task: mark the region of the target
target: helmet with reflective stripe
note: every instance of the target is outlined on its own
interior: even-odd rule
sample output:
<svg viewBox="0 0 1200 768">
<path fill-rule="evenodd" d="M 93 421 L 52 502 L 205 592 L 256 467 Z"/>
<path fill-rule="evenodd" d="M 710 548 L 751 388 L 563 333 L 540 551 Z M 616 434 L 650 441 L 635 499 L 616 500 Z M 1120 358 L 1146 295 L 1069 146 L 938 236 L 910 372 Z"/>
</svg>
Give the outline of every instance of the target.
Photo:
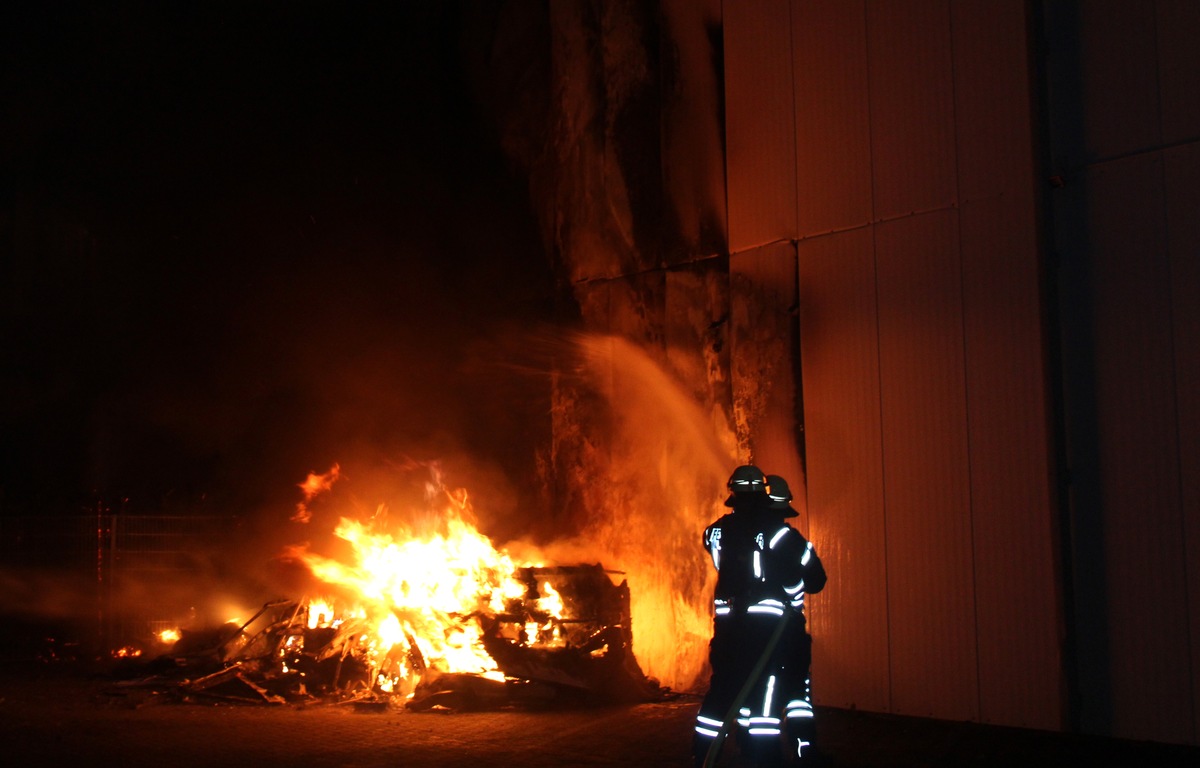
<svg viewBox="0 0 1200 768">
<path fill-rule="evenodd" d="M 767 484 L 765 474 L 755 465 L 743 465 L 736 468 L 730 477 L 727 484 L 729 490 L 735 494 L 753 494 L 765 492 Z"/>
<path fill-rule="evenodd" d="M 799 515 L 789 504 L 794 498 L 785 479 L 778 475 L 767 475 L 765 479 L 767 486 L 767 495 L 768 501 L 767 505 L 768 509 L 784 511 L 784 517 L 794 517 Z"/>
</svg>

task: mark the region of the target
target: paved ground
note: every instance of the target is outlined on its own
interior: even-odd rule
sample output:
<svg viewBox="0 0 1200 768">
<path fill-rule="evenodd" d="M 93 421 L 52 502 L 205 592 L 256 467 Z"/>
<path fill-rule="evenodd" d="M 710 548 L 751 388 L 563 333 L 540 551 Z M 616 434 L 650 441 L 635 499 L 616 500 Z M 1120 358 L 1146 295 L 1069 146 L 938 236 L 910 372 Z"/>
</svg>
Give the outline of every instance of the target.
<svg viewBox="0 0 1200 768">
<path fill-rule="evenodd" d="M 532 768 L 571 766 L 689 766 L 688 747 L 696 699 L 685 697 L 662 703 L 603 708 L 463 713 L 416 713 L 393 709 L 364 712 L 349 706 L 204 705 L 168 703 L 140 694 L 114 694 L 111 679 L 61 670 L 13 673 L 0 670 L 0 762 L 8 766 L 106 766 L 170 768 L 270 767 L 329 768 L 513 766 Z M 818 709 L 819 735 L 830 765 L 845 768 L 952 768 L 1003 766 L 1200 766 L 1200 750 L 824 709 Z M 736 753 L 729 751 L 719 764 L 738 766 Z"/>
</svg>

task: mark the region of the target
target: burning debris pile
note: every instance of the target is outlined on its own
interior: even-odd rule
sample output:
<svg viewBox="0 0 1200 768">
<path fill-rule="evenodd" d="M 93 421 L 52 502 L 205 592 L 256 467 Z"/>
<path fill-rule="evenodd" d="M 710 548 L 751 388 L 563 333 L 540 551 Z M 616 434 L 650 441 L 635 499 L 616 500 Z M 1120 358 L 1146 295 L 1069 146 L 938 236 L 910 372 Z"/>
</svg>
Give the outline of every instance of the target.
<svg viewBox="0 0 1200 768">
<path fill-rule="evenodd" d="M 634 702 L 661 698 L 664 690 L 644 676 L 632 652 L 629 587 L 600 565 L 552 566 L 516 563 L 473 527 L 465 492 L 447 492 L 438 485 L 428 490 L 446 503 L 432 529 L 420 534 L 401 525 L 388 532 L 381 509 L 369 524 L 343 518 L 334 533 L 351 547 L 348 562 L 311 551 L 307 545 L 290 548 L 287 557 L 305 567 L 328 591 L 327 597 L 267 602 L 250 620 L 229 622 L 218 629 L 183 631 L 170 648 L 150 661 L 126 659 L 127 679 L 116 686 L 117 691 L 143 690 L 184 701 L 219 700 L 243 703 L 298 704 L 318 702 L 415 709 L 475 709 L 557 702 Z"/>
<path fill-rule="evenodd" d="M 494 661 L 494 670 L 463 671 L 450 663 L 401 624 L 397 641 L 387 640 L 362 612 L 342 618 L 325 602 L 278 601 L 267 603 L 248 621 L 206 630 L 183 630 L 168 651 L 151 660 L 137 663 L 130 658 L 123 669 L 135 677 L 116 684 L 114 692 L 142 690 L 180 701 L 223 701 L 239 703 L 298 704 L 321 702 L 404 706 L 409 709 L 475 709 L 557 702 L 635 702 L 660 698 L 664 691 L 643 675 L 632 654 L 627 584 L 615 585 L 599 564 L 563 567 L 527 567 L 518 569 L 514 577 L 527 588 L 525 593 L 506 600 L 502 611 L 459 615 L 443 634 L 477 636 L 479 649 Z M 559 584 L 554 601 L 563 607 L 548 612 L 538 589 L 552 578 Z"/>
</svg>

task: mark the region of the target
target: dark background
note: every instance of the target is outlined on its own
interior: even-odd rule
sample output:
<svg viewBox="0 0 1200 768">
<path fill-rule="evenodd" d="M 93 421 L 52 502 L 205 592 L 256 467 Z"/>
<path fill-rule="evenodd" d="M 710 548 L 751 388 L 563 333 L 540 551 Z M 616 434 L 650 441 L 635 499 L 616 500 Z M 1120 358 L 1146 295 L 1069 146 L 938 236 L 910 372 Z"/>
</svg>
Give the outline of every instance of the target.
<svg viewBox="0 0 1200 768">
<path fill-rule="evenodd" d="M 544 382 L 507 366 L 502 355 L 527 328 L 552 318 L 554 285 L 521 182 L 507 167 L 487 124 L 473 108 L 459 62 L 470 47 L 487 43 L 466 38 L 460 4 L 430 1 L 376 5 L 281 2 L 230 3 L 6 4 L 0 29 L 3 100 L 0 245 L 3 249 L 0 387 L 0 513 L 13 514 L 68 512 L 99 503 L 147 513 L 200 510 L 237 514 L 297 501 L 296 483 L 334 464 L 377 468 L 408 459 L 447 459 L 463 485 L 485 480 L 497 516 L 531 502 L 533 455 L 545 413 Z"/>
</svg>

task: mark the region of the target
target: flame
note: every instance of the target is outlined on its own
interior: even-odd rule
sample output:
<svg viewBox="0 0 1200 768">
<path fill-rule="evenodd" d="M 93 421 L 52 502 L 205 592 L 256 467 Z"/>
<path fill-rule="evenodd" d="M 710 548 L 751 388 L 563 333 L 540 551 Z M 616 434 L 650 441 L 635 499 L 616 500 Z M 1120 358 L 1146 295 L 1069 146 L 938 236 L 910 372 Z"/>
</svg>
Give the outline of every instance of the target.
<svg viewBox="0 0 1200 768">
<path fill-rule="evenodd" d="M 727 510 L 720 504 L 728 468 L 739 463 L 735 436 L 713 394 L 696 393 L 683 386 L 663 362 L 629 340 L 614 336 L 582 335 L 577 340 L 584 364 L 578 369 L 586 384 L 609 403 L 613 420 L 606 438 L 612 443 L 606 451 L 583 450 L 564 462 L 571 486 L 580 489 L 582 506 L 591 516 L 579 543 L 627 574 L 630 587 L 634 653 L 646 673 L 678 691 L 702 686 L 712 628 L 711 599 L 716 574 L 698 540 L 705 526 Z M 562 434 L 585 436 L 582 446 L 590 446 L 589 426 L 584 421 L 589 409 L 577 406 L 578 393 L 565 386 L 555 394 L 561 401 L 556 408 Z"/>
<path fill-rule="evenodd" d="M 305 481 L 297 486 L 302 489 L 304 493 L 305 501 L 310 501 L 318 494 L 331 489 L 334 482 L 338 480 L 340 476 L 340 466 L 335 463 L 328 472 L 321 474 L 309 473 Z"/>
<path fill-rule="evenodd" d="M 542 590 L 546 596 L 538 599 L 538 607 L 556 616 L 560 616 L 564 607 L 562 597 L 553 587 L 551 583 L 547 581 L 542 583 Z"/>
<path fill-rule="evenodd" d="M 181 633 L 178 628 L 164 629 L 158 633 L 158 639 L 161 643 L 170 644 L 178 641 L 181 637 Z"/>
<path fill-rule="evenodd" d="M 328 601 L 324 600 L 311 600 L 307 606 L 307 625 L 309 629 L 313 629 L 330 626 L 333 620 L 334 609 Z"/>
<path fill-rule="evenodd" d="M 297 504 L 296 510 L 291 519 L 296 522 L 307 523 L 311 521 L 311 512 L 308 507 L 308 503 L 312 501 L 316 496 L 331 490 L 333 485 L 340 477 L 340 466 L 335 463 L 330 470 L 322 474 L 310 472 L 303 483 L 298 484 L 304 495 L 303 501 Z"/>
<path fill-rule="evenodd" d="M 545 618 L 539 621 L 527 621 L 524 626 L 524 632 L 527 643 L 553 647 L 561 645 L 563 641 L 560 625 L 556 620 L 563 616 L 564 604 L 562 597 L 549 581 L 545 581 L 540 585 L 539 594 L 543 595 L 535 600 L 536 609 L 544 614 Z"/>
<path fill-rule="evenodd" d="M 291 551 L 335 596 L 307 601 L 309 629 L 350 624 L 361 629 L 358 640 L 378 669 L 376 684 L 385 692 L 411 691 L 426 668 L 449 673 L 472 673 L 502 680 L 503 675 L 483 647 L 480 616 L 504 613 L 513 603 L 524 599 L 530 587 L 516 577 L 520 566 L 508 553 L 495 547 L 474 525 L 466 491 L 443 489 L 438 478 L 426 487 L 427 497 L 445 501 L 432 530 L 417 531 L 406 525 L 387 526 L 386 509 L 380 508 L 368 522 L 343 517 L 333 533 L 350 546 L 350 557 L 339 559 L 300 548 Z M 564 610 L 561 597 L 548 582 L 542 584 L 535 605 L 541 615 L 526 642 L 552 642 L 557 636 L 552 625 Z"/>
</svg>

